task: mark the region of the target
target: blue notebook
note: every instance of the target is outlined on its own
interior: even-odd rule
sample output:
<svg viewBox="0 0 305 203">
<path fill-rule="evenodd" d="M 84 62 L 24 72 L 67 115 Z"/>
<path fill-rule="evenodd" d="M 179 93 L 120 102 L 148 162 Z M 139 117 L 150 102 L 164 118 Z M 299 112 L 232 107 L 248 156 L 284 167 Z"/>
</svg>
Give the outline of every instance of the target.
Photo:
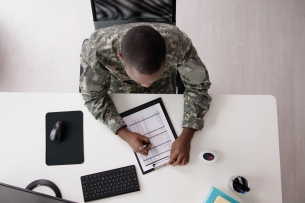
<svg viewBox="0 0 305 203">
<path fill-rule="evenodd" d="M 220 196 L 227 200 L 228 201 L 232 203 L 239 203 L 239 202 L 227 195 L 221 191 L 214 187 L 212 187 L 209 193 L 203 203 L 214 203 L 217 197 Z"/>
</svg>

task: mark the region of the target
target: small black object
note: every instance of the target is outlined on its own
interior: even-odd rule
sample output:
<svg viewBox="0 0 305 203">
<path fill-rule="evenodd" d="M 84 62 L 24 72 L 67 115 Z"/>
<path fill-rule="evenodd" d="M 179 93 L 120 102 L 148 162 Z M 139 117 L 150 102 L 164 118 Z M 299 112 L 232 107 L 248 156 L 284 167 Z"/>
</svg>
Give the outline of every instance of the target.
<svg viewBox="0 0 305 203">
<path fill-rule="evenodd" d="M 58 123 L 57 121 L 55 125 L 54 125 L 50 134 L 50 140 L 51 140 L 55 142 L 60 142 L 62 138 L 63 131 L 65 127 L 64 122 L 60 121 L 58 121 Z"/>
<path fill-rule="evenodd" d="M 136 169 L 134 165 L 123 167 L 94 174 L 83 176 L 81 176 L 81 181 L 84 199 L 85 202 L 104 198 L 124 194 L 140 190 L 137 176 Z"/>
<path fill-rule="evenodd" d="M 60 191 L 58 187 L 52 182 L 48 180 L 42 179 L 34 181 L 33 182 L 29 184 L 26 188 L 28 190 L 32 190 L 37 187 L 40 186 L 46 186 L 52 189 L 55 193 L 56 197 L 61 198 L 62 198 L 61 192 Z"/>
</svg>

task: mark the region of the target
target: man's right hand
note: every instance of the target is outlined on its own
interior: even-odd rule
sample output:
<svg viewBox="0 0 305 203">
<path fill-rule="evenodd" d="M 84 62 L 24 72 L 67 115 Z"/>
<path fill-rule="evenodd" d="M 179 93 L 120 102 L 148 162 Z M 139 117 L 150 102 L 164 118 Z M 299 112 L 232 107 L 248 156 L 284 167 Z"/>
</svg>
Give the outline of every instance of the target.
<svg viewBox="0 0 305 203">
<path fill-rule="evenodd" d="M 130 146 L 133 150 L 135 152 L 137 152 L 143 155 L 147 156 L 150 149 L 152 145 L 148 137 L 142 135 L 138 133 L 132 132 L 131 132 L 125 127 L 121 127 L 117 132 L 121 139 L 125 140 Z M 141 147 L 147 143 L 149 145 L 142 149 L 139 148 Z"/>
</svg>

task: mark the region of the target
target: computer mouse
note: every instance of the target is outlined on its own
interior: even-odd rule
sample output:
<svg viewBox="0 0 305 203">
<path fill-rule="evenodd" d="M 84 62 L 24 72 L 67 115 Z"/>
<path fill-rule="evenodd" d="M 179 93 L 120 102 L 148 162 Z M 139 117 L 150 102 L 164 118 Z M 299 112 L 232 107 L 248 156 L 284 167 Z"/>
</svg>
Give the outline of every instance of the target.
<svg viewBox="0 0 305 203">
<path fill-rule="evenodd" d="M 60 142 L 63 136 L 63 131 L 65 127 L 64 123 L 63 121 L 60 121 L 56 122 L 56 123 L 52 129 L 51 133 L 50 134 L 50 140 L 56 142 Z"/>
</svg>

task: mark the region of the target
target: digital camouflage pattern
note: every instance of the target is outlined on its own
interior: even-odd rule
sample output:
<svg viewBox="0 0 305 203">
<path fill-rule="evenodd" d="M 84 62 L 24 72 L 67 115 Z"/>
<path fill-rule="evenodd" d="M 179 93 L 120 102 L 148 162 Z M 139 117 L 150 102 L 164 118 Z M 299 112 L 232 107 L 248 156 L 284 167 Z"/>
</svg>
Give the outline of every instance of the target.
<svg viewBox="0 0 305 203">
<path fill-rule="evenodd" d="M 171 73 L 175 71 L 178 66 L 181 74 L 181 78 L 185 86 L 184 99 L 184 114 L 182 127 L 187 127 L 199 130 L 203 128 L 204 123 L 203 118 L 209 108 L 212 99 L 208 94 L 208 90 L 211 84 L 209 78 L 206 68 L 198 56 L 196 50 L 193 46 L 189 37 L 175 26 L 162 23 L 133 23 L 129 24 L 117 25 L 95 31 L 91 36 L 89 40 L 86 40 L 83 44 L 80 56 L 82 66 L 84 71 L 80 78 L 80 87 L 82 96 L 85 102 L 85 105 L 94 117 L 106 125 L 114 134 L 121 127 L 127 125 L 119 115 L 108 93 L 145 93 L 168 94 L 173 93 L 171 82 Z M 125 71 L 124 67 L 117 54 L 121 49 L 121 41 L 126 32 L 131 28 L 140 25 L 145 25 L 150 26 L 159 32 L 164 38 L 166 45 L 166 59 L 164 71 L 159 79 L 148 88 L 143 87 L 129 78 Z"/>
</svg>

